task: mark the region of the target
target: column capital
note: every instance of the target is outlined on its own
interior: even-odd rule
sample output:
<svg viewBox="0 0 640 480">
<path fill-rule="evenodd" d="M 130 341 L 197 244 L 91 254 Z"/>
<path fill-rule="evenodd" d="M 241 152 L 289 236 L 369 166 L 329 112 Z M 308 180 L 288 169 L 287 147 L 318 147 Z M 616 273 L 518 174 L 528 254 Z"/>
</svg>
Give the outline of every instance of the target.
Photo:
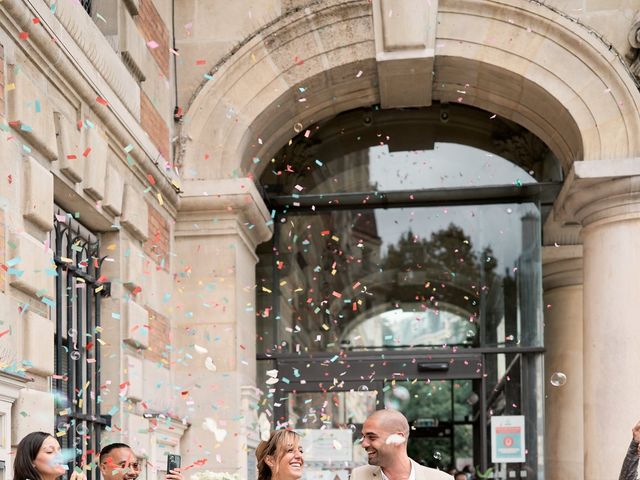
<svg viewBox="0 0 640 480">
<path fill-rule="evenodd" d="M 241 236 L 251 251 L 255 251 L 256 246 L 270 238 L 273 230 L 271 217 L 253 181 L 247 178 L 237 178 L 233 179 L 209 180 L 192 180 L 184 182 L 182 195 L 180 199 L 178 214 L 176 224 L 176 237 L 201 236 L 237 234 Z"/>
<path fill-rule="evenodd" d="M 625 158 L 627 159 L 580 161 L 574 163 L 555 204 L 553 214 L 553 219 L 565 224 L 578 224 L 584 227 L 606 223 L 640 218 L 640 158 Z"/>
<path fill-rule="evenodd" d="M 543 286 L 544 290 L 547 291 L 556 288 L 583 284 L 583 264 L 582 259 L 583 253 L 583 249 L 581 245 L 570 245 L 566 246 L 547 246 L 542 248 L 542 264 Z"/>
</svg>

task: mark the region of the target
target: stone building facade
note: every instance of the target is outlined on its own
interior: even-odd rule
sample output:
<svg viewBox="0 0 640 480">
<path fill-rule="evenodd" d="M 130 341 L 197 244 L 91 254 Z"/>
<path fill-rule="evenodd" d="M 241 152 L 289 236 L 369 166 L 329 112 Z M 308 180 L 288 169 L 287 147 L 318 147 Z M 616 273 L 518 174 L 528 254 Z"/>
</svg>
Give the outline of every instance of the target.
<svg viewBox="0 0 640 480">
<path fill-rule="evenodd" d="M 10 451 L 28 431 L 43 430 L 84 443 L 83 433 L 65 412 L 92 397 L 111 426 L 101 428 L 103 441 L 126 441 L 146 460 L 145 477 L 154 480 L 162 473 L 165 452 L 182 453 L 184 465 L 253 477 L 251 455 L 257 443 L 262 380 L 258 379 L 256 336 L 256 248 L 272 235 L 273 219 L 260 192 L 259 179 L 274 155 L 305 127 L 350 110 L 377 105 L 384 109 L 461 103 L 510 119 L 539 137 L 561 163 L 564 181 L 542 231 L 545 377 L 562 370 L 569 380 L 561 389 L 548 389 L 544 398 L 544 467 L 547 478 L 608 479 L 619 466 L 638 413 L 632 409 L 640 396 L 637 306 L 640 297 L 638 240 L 640 233 L 640 95 L 636 75 L 640 3 L 631 1 L 419 0 L 92 0 L 3 0 L 0 4 L 0 173 L 0 328 L 2 459 L 10 465 Z M 55 320 L 71 311 L 67 300 L 83 296 L 96 297 L 100 321 L 90 332 Z M 77 258 L 56 252 L 56 232 L 67 227 L 100 240 L 98 250 Z M 83 382 L 65 393 L 60 391 L 73 361 L 86 365 L 73 370 Z M 88 276 L 61 286 L 70 266 Z M 87 373 L 97 361 L 101 376 L 81 377 Z M 87 469 L 91 470 L 92 448 L 85 448 Z M 81 243 L 70 236 L 69 253 Z M 80 358 L 61 359 L 73 349 Z"/>
</svg>

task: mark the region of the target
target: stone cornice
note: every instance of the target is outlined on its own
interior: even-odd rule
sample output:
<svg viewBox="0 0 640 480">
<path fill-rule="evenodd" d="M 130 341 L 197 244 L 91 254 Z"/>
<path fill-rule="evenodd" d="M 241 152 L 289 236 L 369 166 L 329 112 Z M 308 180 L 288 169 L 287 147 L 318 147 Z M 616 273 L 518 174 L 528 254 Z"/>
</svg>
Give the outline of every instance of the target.
<svg viewBox="0 0 640 480">
<path fill-rule="evenodd" d="M 85 54 L 92 64 L 107 82 L 122 101 L 125 107 L 133 114 L 136 119 L 140 119 L 140 88 L 125 66 L 91 18 L 77 2 L 61 1 L 56 2 L 55 16 L 66 31 Z M 55 35 L 64 40 L 62 29 L 55 29 L 54 24 L 50 24 L 55 30 Z M 38 8 L 38 14 L 43 15 L 42 9 Z"/>
<path fill-rule="evenodd" d="M 575 285 L 582 285 L 583 281 L 583 270 L 582 261 L 583 249 L 581 245 L 570 245 L 572 246 L 543 247 L 542 252 L 543 289 L 548 291 L 557 288 Z"/>
<path fill-rule="evenodd" d="M 162 195 L 169 212 L 174 215 L 178 200 L 174 183 L 157 165 L 163 158 L 137 119 L 125 105 L 123 100 L 108 80 L 119 74 L 114 70 L 100 72 L 59 20 L 51 12 L 44 0 L 5 0 L 0 3 L 0 22 L 16 39 L 19 31 L 29 32 L 29 40 L 18 44 L 50 80 L 57 85 L 63 80 L 77 98 L 93 108 L 97 95 L 108 101 L 109 107 L 92 109 L 104 124 L 110 137 L 119 143 L 118 148 L 130 144 L 136 147 L 128 154 L 134 159 L 136 166 L 130 169 L 143 184 L 147 184 L 146 174 L 154 173 L 157 188 Z M 34 24 L 32 18 L 40 18 L 40 23 Z M 106 42 L 108 51 L 116 55 Z M 80 7 L 72 2 L 63 2 L 73 6 Z M 140 88 L 133 88 L 135 94 Z"/>
<path fill-rule="evenodd" d="M 572 169 L 565 182 L 554 208 L 554 218 L 566 223 L 578 223 L 585 227 L 609 222 L 622 221 L 633 218 L 640 218 L 640 157 L 616 160 L 580 161 L 574 163 Z"/>
<path fill-rule="evenodd" d="M 269 239 L 272 234 L 271 217 L 257 189 L 252 181 L 247 178 L 230 179 L 203 181 L 188 181 L 184 182 L 182 195 L 180 201 L 175 233 L 177 237 L 206 235 L 237 234 L 241 235 L 249 248 L 254 251 L 257 245 Z"/>
<path fill-rule="evenodd" d="M 27 383 L 33 381 L 33 379 L 3 372 L 0 372 L 0 400 L 7 402 L 12 403 L 18 398 L 19 392 L 21 389 L 25 388 Z"/>
</svg>

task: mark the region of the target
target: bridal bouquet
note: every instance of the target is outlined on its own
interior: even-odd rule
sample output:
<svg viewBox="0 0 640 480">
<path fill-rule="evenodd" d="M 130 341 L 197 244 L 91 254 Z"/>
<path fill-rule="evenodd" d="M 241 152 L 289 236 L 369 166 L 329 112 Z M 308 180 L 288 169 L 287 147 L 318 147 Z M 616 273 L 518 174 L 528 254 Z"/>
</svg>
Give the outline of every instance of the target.
<svg viewBox="0 0 640 480">
<path fill-rule="evenodd" d="M 208 470 L 203 471 L 191 475 L 190 480 L 241 480 L 239 475 L 237 474 L 215 472 Z"/>
</svg>

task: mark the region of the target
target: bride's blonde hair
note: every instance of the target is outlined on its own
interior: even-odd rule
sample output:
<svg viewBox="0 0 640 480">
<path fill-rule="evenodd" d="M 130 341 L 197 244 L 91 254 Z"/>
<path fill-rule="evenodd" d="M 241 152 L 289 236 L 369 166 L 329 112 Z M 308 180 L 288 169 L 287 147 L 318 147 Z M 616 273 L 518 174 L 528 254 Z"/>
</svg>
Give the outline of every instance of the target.
<svg viewBox="0 0 640 480">
<path fill-rule="evenodd" d="M 269 439 L 265 441 L 261 441 L 257 447 L 255 453 L 257 461 L 258 475 L 258 480 L 272 480 L 277 472 L 277 466 L 279 461 L 286 451 L 287 446 L 297 447 L 299 445 L 300 435 L 294 431 L 282 429 L 278 430 L 272 432 Z M 268 456 L 273 457 L 276 471 L 272 471 L 271 467 L 267 464 L 266 460 Z"/>
</svg>

